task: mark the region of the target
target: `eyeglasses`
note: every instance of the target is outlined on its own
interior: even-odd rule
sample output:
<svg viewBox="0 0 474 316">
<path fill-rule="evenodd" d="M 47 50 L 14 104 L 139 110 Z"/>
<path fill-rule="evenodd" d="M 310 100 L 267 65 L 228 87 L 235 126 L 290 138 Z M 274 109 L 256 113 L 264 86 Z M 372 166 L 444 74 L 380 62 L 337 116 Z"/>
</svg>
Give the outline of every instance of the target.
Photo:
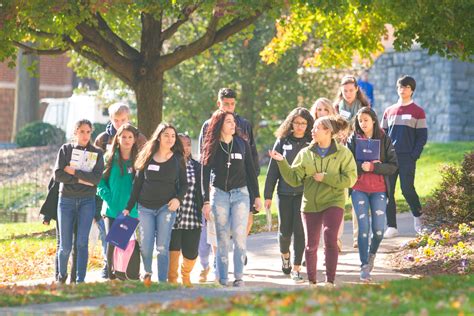
<svg viewBox="0 0 474 316">
<path fill-rule="evenodd" d="M 293 125 L 298 126 L 306 126 L 308 125 L 307 122 L 292 122 Z"/>
</svg>

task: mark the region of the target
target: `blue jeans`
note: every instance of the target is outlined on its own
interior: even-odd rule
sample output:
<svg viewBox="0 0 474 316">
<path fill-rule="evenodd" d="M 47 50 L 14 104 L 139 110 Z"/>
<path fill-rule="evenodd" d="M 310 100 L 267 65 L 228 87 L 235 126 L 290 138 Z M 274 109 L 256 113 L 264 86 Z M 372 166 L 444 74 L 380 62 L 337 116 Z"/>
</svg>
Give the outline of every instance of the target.
<svg viewBox="0 0 474 316">
<path fill-rule="evenodd" d="M 385 192 L 369 193 L 353 190 L 351 196 L 355 214 L 356 212 L 359 227 L 358 240 L 358 244 L 359 254 L 361 262 L 361 266 L 368 264 L 369 251 L 372 255 L 376 253 L 382 240 L 385 226 L 387 201 L 387 196 Z M 370 225 L 372 228 L 372 237 L 369 250 Z M 370 219 L 369 216 L 369 207 L 370 209 Z"/>
<path fill-rule="evenodd" d="M 236 280 L 242 279 L 244 264 L 246 253 L 247 225 L 248 221 L 250 204 L 249 199 L 249 193 L 247 187 L 243 187 L 226 192 L 212 186 L 211 191 L 210 202 L 215 219 L 216 225 L 217 247 L 217 267 L 220 285 L 226 285 L 228 281 L 228 254 L 230 246 L 231 235 L 234 247 L 233 263 L 234 261 L 234 276 Z"/>
<path fill-rule="evenodd" d="M 207 269 L 209 266 L 209 258 L 211 251 L 211 245 L 207 243 L 207 222 L 204 216 L 202 216 L 202 228 L 200 236 L 199 248 L 198 253 L 199 251 L 199 257 L 201 265 L 203 269 Z"/>
<path fill-rule="evenodd" d="M 152 274 L 153 246 L 155 243 L 158 254 L 157 256 L 158 278 L 159 282 L 166 282 L 167 280 L 169 267 L 169 244 L 170 244 L 172 228 L 176 218 L 176 212 L 171 212 L 166 204 L 157 209 L 150 209 L 138 204 L 138 209 L 140 224 L 140 243 L 141 253 L 146 274 Z"/>
<path fill-rule="evenodd" d="M 101 219 L 97 221 L 97 219 L 95 222 L 98 228 L 99 232 L 99 237 L 101 241 L 102 250 L 104 266 L 104 271 L 107 267 L 107 248 L 106 235 L 105 223 L 103 218 L 99 218 Z"/>
<path fill-rule="evenodd" d="M 58 255 L 59 275 L 59 279 L 65 279 L 67 275 L 67 265 L 72 247 L 73 240 L 74 222 L 78 223 L 77 224 L 77 283 L 84 282 L 86 274 L 88 259 L 88 247 L 89 235 L 95 212 L 95 197 L 72 198 L 60 196 L 58 202 L 58 212 L 59 234 L 60 242 Z"/>
</svg>

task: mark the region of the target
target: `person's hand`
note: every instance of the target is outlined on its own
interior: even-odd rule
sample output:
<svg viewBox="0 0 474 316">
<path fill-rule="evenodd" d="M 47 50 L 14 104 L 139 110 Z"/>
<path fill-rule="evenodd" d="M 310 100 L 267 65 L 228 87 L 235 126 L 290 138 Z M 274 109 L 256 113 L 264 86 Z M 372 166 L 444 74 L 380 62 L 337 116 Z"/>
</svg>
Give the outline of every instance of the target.
<svg viewBox="0 0 474 316">
<path fill-rule="evenodd" d="M 176 198 L 171 199 L 168 203 L 168 206 L 169 210 L 173 212 L 177 210 L 178 209 L 180 205 L 180 201 Z"/>
<path fill-rule="evenodd" d="M 122 211 L 122 214 L 125 216 L 129 216 L 130 212 L 129 210 L 125 209 Z"/>
<path fill-rule="evenodd" d="M 264 204 L 264 208 L 266 209 L 270 209 L 272 204 L 272 200 L 270 199 L 265 199 Z"/>
<path fill-rule="evenodd" d="M 75 169 L 69 166 L 66 166 L 64 169 L 65 172 L 71 175 L 75 175 Z"/>
<path fill-rule="evenodd" d="M 255 210 L 259 211 L 261 209 L 262 205 L 261 199 L 258 197 L 256 198 L 255 198 L 254 202 L 254 206 Z"/>
<path fill-rule="evenodd" d="M 202 208 L 202 212 L 206 220 L 209 221 L 210 219 L 210 215 L 211 207 L 209 203 L 205 203 Z"/>
<path fill-rule="evenodd" d="M 271 158 L 277 161 L 282 161 L 284 159 L 283 155 L 274 150 L 269 150 L 268 153 Z"/>
<path fill-rule="evenodd" d="M 78 182 L 78 183 L 89 186 L 93 186 L 95 185 L 91 183 L 84 180 L 79 179 Z"/>
<path fill-rule="evenodd" d="M 365 162 L 363 163 L 362 163 L 361 167 L 363 171 L 368 172 L 370 172 L 371 167 L 371 163 L 369 162 Z"/>
<path fill-rule="evenodd" d="M 318 182 L 322 182 L 323 179 L 325 175 L 325 173 L 315 173 L 313 176 L 314 180 Z"/>
</svg>

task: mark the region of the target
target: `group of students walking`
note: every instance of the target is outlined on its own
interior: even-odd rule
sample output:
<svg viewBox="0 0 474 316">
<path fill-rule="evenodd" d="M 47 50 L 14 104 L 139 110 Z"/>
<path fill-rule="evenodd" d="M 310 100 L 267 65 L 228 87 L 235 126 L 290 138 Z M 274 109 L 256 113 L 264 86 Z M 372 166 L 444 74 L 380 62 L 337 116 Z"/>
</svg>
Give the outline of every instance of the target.
<svg viewBox="0 0 474 316">
<path fill-rule="evenodd" d="M 399 172 L 403 192 L 415 217 L 415 228 L 420 229 L 421 206 L 413 186 L 415 165 L 426 141 L 426 122 L 423 110 L 411 100 L 416 83 L 412 77 L 404 76 L 398 80 L 399 102 L 386 110 L 380 126 L 376 115 L 353 76 L 347 76 L 342 79 L 338 101 L 334 105 L 327 99 L 319 98 L 310 110 L 300 107 L 291 111 L 275 133 L 277 140 L 269 154 L 271 158 L 265 184 L 263 205 L 261 200 L 257 178 L 259 173 L 258 158 L 251 126 L 248 121 L 235 113 L 236 92 L 226 87 L 218 92 L 217 109 L 203 125 L 199 139 L 200 162 L 191 157 L 191 138 L 180 133 L 170 124 L 161 123 L 148 141 L 137 129 L 128 123 L 129 109 L 125 104 L 114 104 L 109 110 L 111 121 L 105 132 L 98 136 L 94 146 L 91 141 L 92 125 L 88 120 L 78 120 L 74 134 L 76 139 L 60 148 L 54 170 L 54 181 L 60 185 L 57 207 L 58 246 L 57 257 L 57 281 L 66 282 L 68 260 L 75 240 L 77 252 L 76 282 L 84 282 L 88 258 L 88 236 L 96 211 L 100 210 L 108 233 L 119 214 L 139 218 L 138 239 L 145 273 L 143 279 L 151 282 L 154 248 L 157 253 L 158 282 L 177 283 L 180 258 L 182 254 L 181 279 L 184 285 L 191 286 L 190 274 L 199 256 L 202 267 L 200 281 L 205 282 L 210 271 L 209 254 L 214 251 L 216 281 L 222 285 L 228 285 L 229 251 L 233 248 L 234 286 L 243 286 L 244 267 L 247 261 L 246 243 L 252 222 L 252 214 L 272 205 L 273 192 L 277 186 L 279 228 L 278 235 L 283 273 L 298 283 L 304 282 L 301 270 L 304 254 L 309 284 L 316 284 L 317 253 L 321 231 L 324 239 L 326 284 L 333 285 L 335 281 L 345 203 L 350 193 L 355 221 L 358 225 L 357 242 L 361 263 L 361 280 L 370 280 L 376 252 L 384 235 L 386 216 L 389 224 L 385 237 L 396 236 L 395 205 L 393 199 L 395 183 Z M 380 152 L 376 160 L 364 161 L 358 159 L 358 139 L 380 140 Z M 114 246 L 107 242 L 106 255 L 106 277 L 114 279 Z M 208 240 L 211 229 L 215 234 L 215 241 Z M 293 236 L 293 257 L 289 254 Z"/>
</svg>

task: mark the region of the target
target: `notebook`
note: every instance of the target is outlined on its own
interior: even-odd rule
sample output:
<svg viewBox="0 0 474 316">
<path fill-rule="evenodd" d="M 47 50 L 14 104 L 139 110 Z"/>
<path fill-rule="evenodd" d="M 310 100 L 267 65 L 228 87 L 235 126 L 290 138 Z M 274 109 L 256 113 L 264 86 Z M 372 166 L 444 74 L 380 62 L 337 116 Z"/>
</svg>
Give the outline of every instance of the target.
<svg viewBox="0 0 474 316">
<path fill-rule="evenodd" d="M 131 237 L 135 231 L 136 228 L 139 222 L 139 220 L 131 217 L 120 214 L 114 221 L 110 230 L 106 237 L 106 241 L 119 248 L 125 250 Z"/>
<path fill-rule="evenodd" d="M 368 139 L 356 138 L 356 160 L 359 161 L 369 161 L 380 160 L 380 140 L 378 139 Z"/>
</svg>

